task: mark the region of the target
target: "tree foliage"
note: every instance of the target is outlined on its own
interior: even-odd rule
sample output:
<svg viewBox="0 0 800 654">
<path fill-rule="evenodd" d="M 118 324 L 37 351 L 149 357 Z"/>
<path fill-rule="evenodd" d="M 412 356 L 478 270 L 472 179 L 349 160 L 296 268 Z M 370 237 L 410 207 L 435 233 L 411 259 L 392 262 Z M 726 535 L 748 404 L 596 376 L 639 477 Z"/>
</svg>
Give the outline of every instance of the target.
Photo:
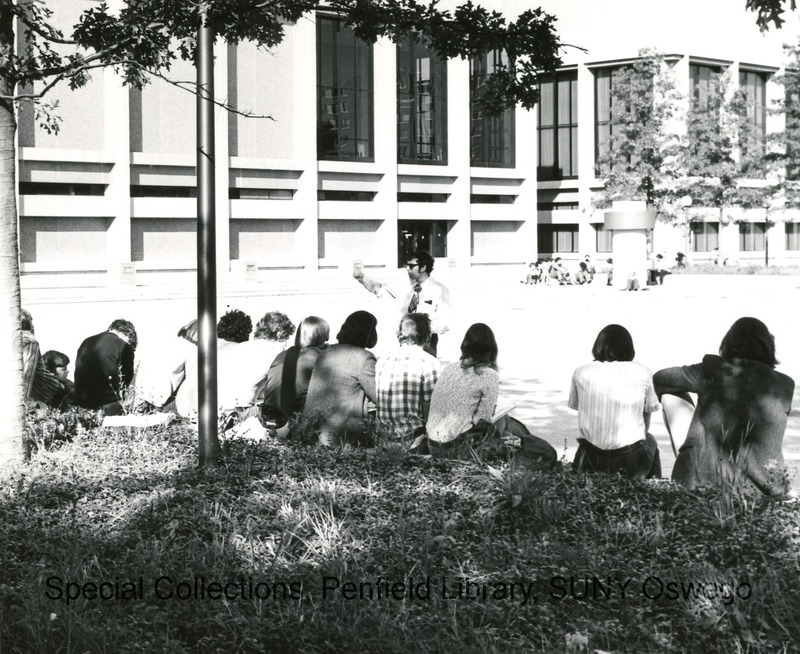
<svg viewBox="0 0 800 654">
<path fill-rule="evenodd" d="M 691 196 L 693 206 L 712 209 L 718 214 L 721 223 L 730 222 L 730 210 L 735 207 L 745 209 L 765 206 L 770 192 L 766 184 L 743 183 L 744 180 L 763 179 L 766 171 L 764 141 L 752 120 L 753 102 L 742 89 L 732 90 L 728 73 L 713 74 L 707 86 L 691 100 L 687 118 L 687 131 L 680 150 L 680 163 L 681 177 L 678 183 L 679 194 Z"/>
<path fill-rule="evenodd" d="M 19 20 L 25 33 L 25 46 L 20 52 L 8 51 L 0 61 L 0 74 L 16 84 L 42 82 L 39 92 L 26 94 L 29 99 L 38 100 L 57 83 L 67 81 L 72 89 L 85 85 L 92 69 L 112 65 L 129 85 L 140 87 L 148 81 L 149 74 L 167 72 L 176 59 L 193 60 L 197 33 L 201 20 L 209 20 L 217 37 L 232 44 L 247 40 L 269 48 L 282 42 L 286 25 L 321 7 L 319 3 L 306 0 L 205 0 L 126 0 L 117 11 L 104 1 L 84 11 L 68 36 L 52 24 L 52 10 L 38 0 L 16 3 L 11 0 L 0 0 Z M 417 33 L 424 43 L 446 58 L 463 57 L 505 48 L 512 63 L 493 75 L 484 101 L 486 110 L 495 114 L 516 103 L 531 109 L 538 99 L 537 84 L 542 71 L 550 71 L 560 64 L 561 43 L 555 29 L 555 18 L 538 8 L 526 11 L 512 22 L 499 13 L 468 2 L 452 11 L 440 11 L 435 3 L 423 4 L 413 0 L 328 0 L 322 8 L 338 13 L 357 36 L 371 43 L 383 35 L 395 40 L 410 32 Z"/>
<path fill-rule="evenodd" d="M 676 153 L 676 136 L 668 127 L 677 111 L 680 98 L 671 72 L 662 55 L 652 51 L 642 51 L 639 58 L 633 63 L 614 70 L 611 79 L 611 116 L 609 137 L 602 143 L 598 162 L 599 176 L 605 181 L 599 204 L 607 207 L 613 200 L 643 200 L 661 210 L 670 187 L 667 182 Z"/>
<path fill-rule="evenodd" d="M 756 23 L 762 31 L 766 31 L 770 28 L 770 24 L 777 28 L 781 28 L 784 22 L 785 7 L 792 11 L 797 8 L 796 0 L 746 0 L 746 9 L 757 14 Z"/>
</svg>

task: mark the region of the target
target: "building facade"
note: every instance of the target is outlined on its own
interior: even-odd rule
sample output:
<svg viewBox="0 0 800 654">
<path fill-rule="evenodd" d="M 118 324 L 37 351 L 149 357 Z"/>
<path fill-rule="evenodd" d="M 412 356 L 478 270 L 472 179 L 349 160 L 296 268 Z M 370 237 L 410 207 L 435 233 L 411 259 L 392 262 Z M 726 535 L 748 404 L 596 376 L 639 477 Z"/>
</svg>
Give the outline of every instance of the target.
<svg viewBox="0 0 800 654">
<path fill-rule="evenodd" d="M 523 263 L 548 254 L 574 260 L 587 253 L 604 260 L 612 243 L 601 212 L 592 209 L 592 195 L 602 184 L 595 172 L 599 144 L 607 127 L 612 70 L 626 61 L 581 58 L 542 86 L 540 104 L 534 112 L 516 108 L 496 118 L 484 115 L 475 101 L 493 67 L 503 64 L 503 53 L 489 53 L 471 60 L 443 60 L 414 41 L 362 43 L 335 16 L 321 12 L 286 28 L 284 43 L 268 53 L 250 44 L 216 45 L 216 96 L 238 111 L 216 110 L 216 219 L 218 275 L 265 278 L 272 271 L 349 267 L 355 259 L 372 268 L 397 269 L 411 250 L 423 248 L 454 267 Z M 141 90 L 126 88 L 112 70 L 98 71 L 88 86 L 76 92 L 57 90 L 61 131 L 53 135 L 41 127 L 29 107 L 21 107 L 18 123 L 20 243 L 23 285 L 101 285 L 131 278 L 140 283 L 193 276 L 196 265 L 195 95 L 183 88 L 196 78 L 191 63 L 178 62 L 169 74 L 178 85 L 156 79 Z M 705 219 L 694 222 L 688 237 L 667 225 L 658 224 L 652 236 L 652 249 L 668 253 L 688 249 L 699 258 L 712 257 L 716 248 L 739 260 L 761 260 L 767 247 L 774 262 L 800 258 L 800 235 L 794 223 L 753 217 L 727 226 Z M 700 88 L 708 71 L 726 69 L 760 97 L 765 109 L 781 90 L 772 80 L 781 62 L 747 63 L 676 54 L 669 59 L 687 92 Z M 57 16 L 67 27 L 87 4 L 84 0 L 61 0 Z M 778 119 L 765 110 L 756 119 L 765 124 Z"/>
</svg>

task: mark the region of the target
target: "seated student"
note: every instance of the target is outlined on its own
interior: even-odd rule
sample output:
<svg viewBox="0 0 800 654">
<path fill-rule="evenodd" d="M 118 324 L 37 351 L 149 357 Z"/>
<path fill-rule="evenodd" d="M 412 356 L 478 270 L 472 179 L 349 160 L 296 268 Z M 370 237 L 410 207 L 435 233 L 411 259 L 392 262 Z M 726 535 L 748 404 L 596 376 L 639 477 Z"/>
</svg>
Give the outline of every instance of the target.
<svg viewBox="0 0 800 654">
<path fill-rule="evenodd" d="M 498 397 L 500 379 L 497 370 L 498 346 L 493 332 L 490 327 L 482 323 L 475 323 L 469 327 L 461 344 L 461 355 L 460 360 L 447 366 L 443 369 L 433 390 L 427 422 L 428 445 L 433 456 L 446 456 L 446 450 L 455 448 L 458 438 L 483 420 L 491 421 Z"/>
<path fill-rule="evenodd" d="M 375 369 L 376 357 L 368 350 L 377 344 L 377 319 L 368 311 L 356 311 L 348 316 L 337 335 L 337 342 L 321 352 L 314 367 L 308 389 L 303 415 L 304 421 L 317 432 L 320 443 L 324 445 L 338 445 L 342 443 L 365 445 L 373 444 L 366 428 L 371 406 L 376 402 Z"/>
<path fill-rule="evenodd" d="M 582 260 L 579 264 L 579 268 L 575 276 L 575 283 L 578 285 L 582 285 L 591 283 L 592 277 L 589 272 L 587 264 Z"/>
<path fill-rule="evenodd" d="M 743 317 L 734 322 L 722 340 L 718 355 L 706 355 L 700 363 L 660 370 L 654 376 L 654 387 L 663 404 L 665 422 L 675 447 L 679 449 L 672 475 L 673 480 L 692 489 L 698 486 L 732 484 L 757 489 L 767 494 L 781 494 L 787 492 L 782 446 L 794 390 L 794 380 L 774 370 L 776 365 L 774 337 L 762 321 L 751 317 Z M 697 393 L 696 408 L 689 393 Z"/>
<path fill-rule="evenodd" d="M 178 390 L 186 378 L 187 369 L 191 369 L 197 365 L 198 320 L 193 319 L 178 330 L 176 336 L 160 342 L 151 343 L 149 348 L 142 352 L 142 347 L 137 353 L 138 364 L 134 382 L 138 399 L 141 403 L 139 410 L 148 410 L 175 411 L 174 399 Z"/>
<path fill-rule="evenodd" d="M 295 332 L 295 326 L 285 313 L 273 311 L 265 314 L 256 325 L 253 332 L 253 339 L 245 342 L 229 344 L 218 352 L 218 400 L 220 407 L 227 411 L 249 408 L 263 402 L 269 369 L 278 353 L 284 350 L 286 341 Z"/>
<path fill-rule="evenodd" d="M 568 406 L 578 411 L 579 445 L 573 464 L 577 472 L 595 472 L 620 473 L 626 476 L 644 478 L 659 477 L 661 473 L 660 456 L 655 438 L 647 432 L 651 413 L 659 408 L 650 370 L 634 360 L 635 352 L 630 332 L 620 325 L 612 324 L 600 330 L 592 349 L 593 361 L 576 369 L 572 378 Z"/>
<path fill-rule="evenodd" d="M 570 275 L 563 263 L 561 257 L 556 257 L 550 266 L 549 275 L 552 281 L 557 283 L 560 285 L 566 285 L 571 284 Z"/>
<path fill-rule="evenodd" d="M 75 366 L 75 396 L 78 405 L 84 408 L 103 411 L 108 416 L 120 415 L 124 412 L 122 402 L 124 395 L 134 376 L 134 355 L 138 340 L 136 329 L 130 321 L 123 319 L 116 319 L 109 326 L 107 330 L 84 340 L 78 350 Z"/>
<path fill-rule="evenodd" d="M 66 388 L 59 378 L 45 367 L 41 354 L 38 341 L 34 333 L 33 316 L 23 308 L 20 316 L 20 326 L 22 333 L 22 349 L 24 400 L 30 404 L 41 402 L 54 407 L 59 406 L 66 395 Z"/>
<path fill-rule="evenodd" d="M 427 315 L 419 313 L 409 313 L 401 319 L 397 335 L 399 345 L 397 349 L 378 360 L 376 367 L 377 417 L 382 426 L 398 439 L 409 438 L 413 439 L 424 434 L 432 393 L 437 381 L 441 366 L 436 358 L 423 350 L 431 335 L 430 319 Z"/>
<path fill-rule="evenodd" d="M 68 372 L 70 360 L 66 354 L 53 350 L 49 350 L 42 355 L 42 361 L 46 369 L 58 378 L 64 387 L 65 392 L 59 405 L 59 409 L 68 406 L 71 401 L 71 397 L 74 393 L 74 383 L 68 379 Z"/>
<path fill-rule="evenodd" d="M 231 309 L 219 318 L 216 329 L 217 335 L 217 360 L 219 373 L 219 361 L 220 353 L 236 344 L 248 341 L 252 328 L 252 319 L 239 309 Z M 199 381 L 196 355 L 193 359 L 187 357 L 184 373 L 184 379 L 177 389 L 174 402 L 177 413 L 183 416 L 194 416 L 198 410 L 198 387 Z M 187 331 L 187 335 L 196 335 L 196 333 Z M 220 384 L 218 380 L 218 398 Z"/>
<path fill-rule="evenodd" d="M 302 321 L 296 332 L 295 345 L 278 353 L 270 367 L 266 382 L 265 403 L 279 407 L 285 415 L 290 416 L 303 410 L 313 370 L 321 351 L 326 347 L 331 329 L 325 320 L 316 316 L 309 316 Z"/>
<path fill-rule="evenodd" d="M 586 265 L 586 270 L 589 277 L 589 283 L 592 282 L 596 273 L 596 269 L 593 263 L 589 254 L 584 255 L 584 262 Z"/>
</svg>

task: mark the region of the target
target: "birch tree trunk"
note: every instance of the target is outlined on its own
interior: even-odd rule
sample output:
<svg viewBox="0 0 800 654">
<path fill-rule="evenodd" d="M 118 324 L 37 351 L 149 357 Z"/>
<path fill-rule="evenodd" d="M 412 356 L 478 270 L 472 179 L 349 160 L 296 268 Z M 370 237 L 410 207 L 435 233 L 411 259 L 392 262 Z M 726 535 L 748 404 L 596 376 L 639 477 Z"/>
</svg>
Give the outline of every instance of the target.
<svg viewBox="0 0 800 654">
<path fill-rule="evenodd" d="M 20 320 L 20 290 L 18 234 L 16 196 L 16 160 L 15 137 L 16 125 L 13 101 L 0 99 L 0 349 L 0 435 L 0 465 L 14 465 L 24 458 L 23 436 L 24 404 Z M 4 2 L 0 7 L 0 52 L 14 52 L 14 17 L 8 6 Z M 16 86 L 0 68 L 0 95 L 8 97 L 13 95 Z"/>
</svg>

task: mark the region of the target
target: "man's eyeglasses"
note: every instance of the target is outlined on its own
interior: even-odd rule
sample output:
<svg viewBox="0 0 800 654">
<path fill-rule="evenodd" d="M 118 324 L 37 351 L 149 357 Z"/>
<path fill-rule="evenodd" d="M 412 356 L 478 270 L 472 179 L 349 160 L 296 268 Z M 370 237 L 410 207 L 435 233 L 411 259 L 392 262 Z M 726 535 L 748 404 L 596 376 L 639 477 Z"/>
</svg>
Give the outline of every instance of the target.
<svg viewBox="0 0 800 654">
<path fill-rule="evenodd" d="M 419 267 L 420 264 L 416 262 L 410 262 L 406 263 L 406 269 L 412 269 L 416 267 Z"/>
</svg>

